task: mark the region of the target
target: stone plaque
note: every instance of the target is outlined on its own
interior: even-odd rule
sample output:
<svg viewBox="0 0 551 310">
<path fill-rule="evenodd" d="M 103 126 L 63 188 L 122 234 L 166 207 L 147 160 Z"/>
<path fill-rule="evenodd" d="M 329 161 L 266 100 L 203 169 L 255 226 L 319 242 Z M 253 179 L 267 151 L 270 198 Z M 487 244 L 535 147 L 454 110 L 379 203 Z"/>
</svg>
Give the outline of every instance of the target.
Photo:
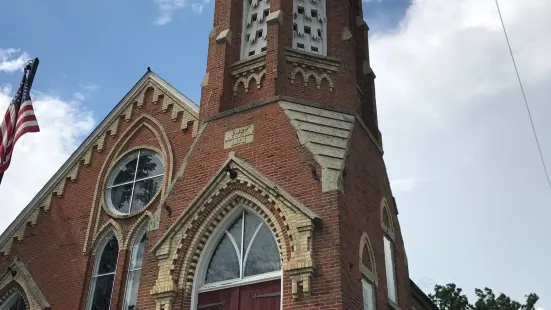
<svg viewBox="0 0 551 310">
<path fill-rule="evenodd" d="M 239 128 L 228 131 L 225 134 L 224 144 L 224 148 L 227 149 L 236 146 L 253 142 L 254 130 L 254 124 L 244 127 Z"/>
</svg>

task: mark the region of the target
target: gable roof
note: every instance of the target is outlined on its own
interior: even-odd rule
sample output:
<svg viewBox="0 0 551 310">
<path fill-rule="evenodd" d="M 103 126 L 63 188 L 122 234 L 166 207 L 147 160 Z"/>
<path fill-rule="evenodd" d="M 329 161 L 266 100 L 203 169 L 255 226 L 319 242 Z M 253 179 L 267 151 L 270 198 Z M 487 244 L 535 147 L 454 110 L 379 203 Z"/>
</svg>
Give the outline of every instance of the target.
<svg viewBox="0 0 551 310">
<path fill-rule="evenodd" d="M 14 238 L 22 239 L 24 228 L 27 222 L 31 222 L 32 225 L 36 224 L 36 219 L 40 207 L 43 206 L 46 211 L 49 207 L 52 192 L 57 192 L 60 196 L 63 192 L 66 178 L 75 179 L 79 160 L 84 158 L 85 163 L 90 160 L 88 156 L 92 147 L 97 144 L 98 149 L 103 147 L 102 135 L 110 131 L 112 136 L 116 130 L 113 125 L 117 118 L 125 113 L 134 104 L 133 100 L 143 87 L 149 83 L 156 84 L 174 98 L 174 103 L 179 105 L 179 109 L 188 112 L 191 117 L 198 121 L 199 113 L 199 106 L 163 79 L 148 68 L 148 70 L 135 84 L 131 89 L 85 140 L 81 144 L 35 196 L 30 202 L 0 236 L 0 251 L 6 255 Z"/>
</svg>

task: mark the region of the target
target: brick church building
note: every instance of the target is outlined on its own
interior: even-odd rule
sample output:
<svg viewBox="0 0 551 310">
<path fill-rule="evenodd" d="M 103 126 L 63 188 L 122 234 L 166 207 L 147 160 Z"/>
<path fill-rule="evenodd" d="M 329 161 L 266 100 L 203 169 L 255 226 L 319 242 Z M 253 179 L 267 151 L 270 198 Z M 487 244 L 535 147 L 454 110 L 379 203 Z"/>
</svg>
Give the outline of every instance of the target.
<svg viewBox="0 0 551 310">
<path fill-rule="evenodd" d="M 0 237 L 0 310 L 85 309 L 195 310 L 356 309 L 437 309 L 409 277 L 408 265 L 395 204 L 383 159 L 383 142 L 378 126 L 373 72 L 370 66 L 367 26 L 363 19 L 361 0 L 216 0 L 213 27 L 210 33 L 206 72 L 202 81 L 200 107 L 149 69 L 57 172 Z"/>
</svg>

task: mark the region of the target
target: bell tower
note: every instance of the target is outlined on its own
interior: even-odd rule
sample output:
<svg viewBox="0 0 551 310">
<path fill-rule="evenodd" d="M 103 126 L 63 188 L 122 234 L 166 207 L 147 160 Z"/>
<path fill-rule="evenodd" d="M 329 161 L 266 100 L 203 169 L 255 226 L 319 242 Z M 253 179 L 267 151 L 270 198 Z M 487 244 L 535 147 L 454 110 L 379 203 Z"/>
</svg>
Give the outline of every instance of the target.
<svg viewBox="0 0 551 310">
<path fill-rule="evenodd" d="M 235 158 L 242 158 L 270 181 L 270 193 L 287 190 L 292 201 L 302 203 L 315 220 L 297 220 L 294 210 L 284 215 L 280 225 L 287 228 L 294 220 L 297 228 L 288 240 L 275 233 L 281 255 L 281 282 L 274 282 L 274 294 L 281 290 L 281 309 L 411 309 L 411 295 L 408 266 L 397 212 L 383 158 L 382 137 L 378 128 L 374 76 L 370 63 L 368 35 L 369 28 L 363 17 L 362 0 L 215 0 L 213 28 L 210 32 L 206 72 L 202 84 L 199 120 L 207 127 L 204 140 L 199 139 L 196 148 L 209 151 L 209 156 L 200 157 L 202 169 L 219 157 L 235 151 Z M 201 300 L 204 293 L 189 293 Z M 193 296 L 189 305 L 197 304 Z"/>
<path fill-rule="evenodd" d="M 374 85 L 375 76 L 370 66 L 367 34 L 369 29 L 363 19 L 361 0 L 235 0 L 231 1 L 216 1 L 213 26 L 209 36 L 209 47 L 206 73 L 202 82 L 201 105 L 201 118 L 254 103 L 286 97 L 320 104 L 358 114 L 379 142 L 381 138 L 378 129 Z"/>
</svg>

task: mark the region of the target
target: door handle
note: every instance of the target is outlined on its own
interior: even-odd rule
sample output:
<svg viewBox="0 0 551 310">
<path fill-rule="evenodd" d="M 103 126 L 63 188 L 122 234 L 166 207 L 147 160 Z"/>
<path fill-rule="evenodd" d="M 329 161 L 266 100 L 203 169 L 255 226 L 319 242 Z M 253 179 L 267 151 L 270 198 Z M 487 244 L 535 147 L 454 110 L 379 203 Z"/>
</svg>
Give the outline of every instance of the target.
<svg viewBox="0 0 551 310">
<path fill-rule="evenodd" d="M 281 292 L 273 292 L 275 293 L 270 293 L 255 295 L 251 298 L 255 299 L 260 298 L 272 297 L 281 296 Z"/>
<path fill-rule="evenodd" d="M 198 305 L 198 309 L 204 309 L 212 307 L 221 306 L 225 305 L 225 301 L 221 301 L 221 302 L 206 304 L 202 305 Z"/>
</svg>

